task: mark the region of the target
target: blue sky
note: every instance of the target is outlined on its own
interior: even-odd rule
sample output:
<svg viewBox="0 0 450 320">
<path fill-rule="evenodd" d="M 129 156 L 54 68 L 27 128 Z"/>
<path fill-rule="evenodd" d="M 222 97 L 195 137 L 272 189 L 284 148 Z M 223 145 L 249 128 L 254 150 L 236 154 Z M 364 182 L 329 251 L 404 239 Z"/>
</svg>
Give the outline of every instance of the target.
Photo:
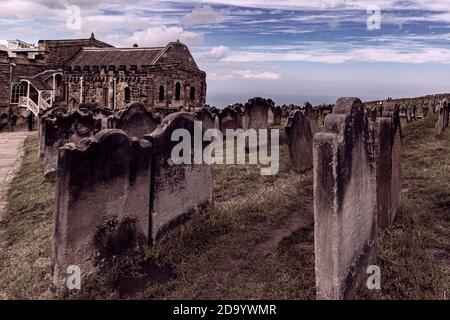
<svg viewBox="0 0 450 320">
<path fill-rule="evenodd" d="M 207 102 L 221 107 L 234 102 L 243 102 L 253 96 L 272 97 L 277 104 L 300 103 L 309 100 L 316 104 L 335 101 L 338 96 L 358 96 L 363 99 L 412 96 L 450 91 L 450 0 L 322 0 L 293 0 L 279 1 L 257 0 L 164 1 L 135 1 L 124 4 L 120 1 L 62 0 L 0 0 L 0 39 L 20 39 L 32 42 L 42 39 L 87 37 L 94 31 L 97 38 L 119 47 L 130 46 L 136 42 L 140 46 L 163 46 L 168 42 L 178 39 L 188 44 L 200 67 L 207 72 L 208 91 Z M 381 29 L 368 30 L 367 21 L 374 11 L 366 12 L 370 5 L 377 5 L 381 12 Z M 81 30 L 66 26 L 72 15 L 66 7 L 75 5 L 81 9 Z"/>
</svg>

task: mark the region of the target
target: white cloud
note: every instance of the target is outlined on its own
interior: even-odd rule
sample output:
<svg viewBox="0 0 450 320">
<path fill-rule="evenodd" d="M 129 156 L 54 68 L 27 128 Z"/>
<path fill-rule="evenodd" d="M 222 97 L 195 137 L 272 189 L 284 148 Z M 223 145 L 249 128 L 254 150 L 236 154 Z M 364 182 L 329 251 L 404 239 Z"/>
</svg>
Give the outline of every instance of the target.
<svg viewBox="0 0 450 320">
<path fill-rule="evenodd" d="M 168 42 L 179 40 L 187 45 L 199 45 L 203 43 L 203 35 L 200 33 L 186 31 L 181 27 L 154 26 L 156 27 L 150 27 L 144 30 L 135 32 L 129 36 L 118 34 L 111 35 L 104 38 L 105 41 L 114 45 L 122 47 L 129 47 L 136 43 L 141 47 L 152 47 L 165 46 Z"/>
<path fill-rule="evenodd" d="M 217 47 L 213 47 L 210 52 L 206 55 L 207 58 L 211 60 L 220 60 L 226 57 L 229 53 L 229 48 L 225 46 L 219 46 Z"/>
<path fill-rule="evenodd" d="M 219 17 L 217 13 L 209 6 L 204 6 L 206 7 L 192 9 L 192 12 L 189 13 L 183 17 L 182 22 L 184 25 L 189 26 L 199 25 L 216 24 L 218 21 Z"/>
<path fill-rule="evenodd" d="M 235 70 L 231 73 L 244 79 L 261 80 L 278 80 L 282 78 L 280 74 L 273 72 L 269 71 L 265 71 L 245 70 Z"/>
</svg>

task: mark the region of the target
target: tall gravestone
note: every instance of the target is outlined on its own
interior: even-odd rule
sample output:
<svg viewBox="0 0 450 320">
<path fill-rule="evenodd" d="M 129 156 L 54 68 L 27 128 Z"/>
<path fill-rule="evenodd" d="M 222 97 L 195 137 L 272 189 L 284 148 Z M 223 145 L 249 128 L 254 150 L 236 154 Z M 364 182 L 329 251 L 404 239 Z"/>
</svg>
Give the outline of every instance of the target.
<svg viewBox="0 0 450 320">
<path fill-rule="evenodd" d="M 311 130 L 313 134 L 313 135 L 318 131 L 317 118 L 316 113 L 315 113 L 312 105 L 308 102 L 307 102 L 303 105 L 302 109 L 308 119 L 309 119 L 310 123 Z"/>
<path fill-rule="evenodd" d="M 446 99 L 443 99 L 438 105 L 437 109 L 438 115 L 438 119 L 435 126 L 436 133 L 436 137 L 438 138 L 442 137 L 446 127 L 448 126 L 448 122 L 449 112 L 448 103 Z"/>
<path fill-rule="evenodd" d="M 130 139 L 122 130 L 112 129 L 100 131 L 95 137 L 81 140 L 78 144 L 68 144 L 61 148 L 59 154 L 54 223 L 53 248 L 54 252 L 53 283 L 59 290 L 65 287 L 68 266 L 79 266 L 83 277 L 97 272 L 108 267 L 107 263 L 116 256 L 147 242 L 149 238 L 150 164 L 151 148 L 147 140 Z"/>
<path fill-rule="evenodd" d="M 44 174 L 46 178 L 51 178 L 55 175 L 57 168 L 59 148 L 70 142 L 76 143 L 82 139 L 94 136 L 98 132 L 101 130 L 101 121 L 95 118 L 91 112 L 83 112 L 76 110 L 68 114 L 59 114 L 55 117 L 46 119 L 45 124 L 45 132 L 44 163 Z"/>
<path fill-rule="evenodd" d="M 275 126 L 279 126 L 281 123 L 282 115 L 283 111 L 280 106 L 278 106 L 274 108 L 274 118 L 273 125 Z"/>
<path fill-rule="evenodd" d="M 314 137 L 314 149 L 313 153 L 314 171 L 314 213 L 315 225 L 314 234 L 316 286 L 318 299 L 342 299 L 351 298 L 362 281 L 366 272 L 366 268 L 373 255 L 375 247 L 376 229 L 376 180 L 369 125 L 362 102 L 357 98 L 339 98 L 332 113 L 325 118 L 325 132 L 317 133 Z"/>
<path fill-rule="evenodd" d="M 126 109 L 120 110 L 116 115 L 108 117 L 108 127 L 120 129 L 126 132 L 129 136 L 134 137 L 143 138 L 145 134 L 150 134 L 158 125 L 161 121 L 159 117 L 155 116 L 152 111 L 143 104 L 138 102 L 127 105 Z"/>
<path fill-rule="evenodd" d="M 196 147 L 195 138 L 201 142 L 202 128 L 197 128 L 196 132 L 199 136 L 195 137 L 195 124 L 198 120 L 193 114 L 181 112 L 172 114 L 165 118 L 155 131 L 145 137 L 152 145 L 152 170 L 150 211 L 151 217 L 151 239 L 156 242 L 167 230 L 178 224 L 193 214 L 207 208 L 212 200 L 213 184 L 212 167 L 206 164 L 197 164 L 193 161 L 189 164 L 175 164 L 171 156 L 173 148 L 181 142 L 171 140 L 174 131 L 181 129 L 191 137 L 189 149 L 192 153 L 188 156 L 192 161 L 195 152 L 203 152 L 204 144 L 200 144 Z"/>
<path fill-rule="evenodd" d="M 401 154 L 401 126 L 399 106 L 389 102 L 384 108 L 382 117 L 378 119 L 377 134 L 377 198 L 378 226 L 382 229 L 386 228 L 393 224 L 395 218 L 398 212 L 400 203 L 401 177 L 401 168 L 400 164 Z"/>
<path fill-rule="evenodd" d="M 308 170 L 312 167 L 312 149 L 313 135 L 310 124 L 310 121 L 302 111 L 296 110 L 289 115 L 285 130 L 288 143 L 289 153 L 292 167 L 299 172 L 304 172 Z"/>
</svg>

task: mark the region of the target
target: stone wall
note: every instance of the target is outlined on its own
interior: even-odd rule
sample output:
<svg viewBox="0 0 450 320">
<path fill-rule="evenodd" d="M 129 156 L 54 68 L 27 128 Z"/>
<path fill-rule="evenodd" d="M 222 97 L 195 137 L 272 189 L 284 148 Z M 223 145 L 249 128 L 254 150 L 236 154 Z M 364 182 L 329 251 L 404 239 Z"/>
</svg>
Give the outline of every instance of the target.
<svg viewBox="0 0 450 320">
<path fill-rule="evenodd" d="M 373 255 L 376 233 L 376 178 L 368 120 L 365 114 L 362 102 L 356 98 L 342 98 L 337 101 L 332 113 L 325 118 L 325 132 L 315 134 L 314 139 L 314 212 L 315 226 L 314 233 L 316 285 L 318 299 L 338 299 L 351 298 L 361 282 L 361 278 L 366 272 L 367 265 Z"/>
<path fill-rule="evenodd" d="M 83 139 L 77 144 L 68 144 L 61 148 L 59 155 L 53 242 L 54 257 L 53 284 L 60 289 L 65 287 L 67 267 L 73 265 L 80 266 L 83 278 L 108 266 L 113 256 L 126 252 L 148 241 L 149 234 L 149 212 L 150 158 L 150 145 L 146 140 L 130 139 L 122 130 L 103 130 L 93 138 Z"/>
<path fill-rule="evenodd" d="M 179 65 L 170 65 L 168 66 L 149 66 L 144 69 L 132 70 L 119 70 L 119 66 L 112 66 L 114 70 L 99 69 L 79 70 L 79 71 L 66 68 L 64 75 L 63 84 L 67 86 L 69 93 L 67 102 L 70 106 L 80 104 L 80 102 L 98 104 L 113 109 L 115 95 L 115 109 L 121 109 L 131 102 L 140 102 L 154 109 L 170 108 L 178 111 L 182 107 L 188 109 L 200 108 L 204 105 L 206 98 L 206 74 L 201 71 L 188 69 Z M 178 102 L 175 98 L 175 88 L 178 81 L 181 85 L 181 98 Z M 164 86 L 164 98 L 160 100 L 160 86 Z M 191 87 L 195 89 L 195 98 L 191 99 L 190 93 Z M 129 90 L 130 94 L 129 101 L 125 95 L 125 90 Z M 81 87 L 83 87 L 82 96 L 81 98 Z"/>
</svg>

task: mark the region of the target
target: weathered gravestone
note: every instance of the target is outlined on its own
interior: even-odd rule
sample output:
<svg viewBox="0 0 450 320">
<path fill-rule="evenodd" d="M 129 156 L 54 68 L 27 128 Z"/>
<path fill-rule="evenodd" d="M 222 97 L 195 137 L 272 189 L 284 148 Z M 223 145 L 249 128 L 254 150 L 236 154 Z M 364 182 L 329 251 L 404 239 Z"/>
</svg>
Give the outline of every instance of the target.
<svg viewBox="0 0 450 320">
<path fill-rule="evenodd" d="M 445 129 L 448 125 L 448 119 L 449 113 L 447 100 L 443 99 L 439 104 L 437 108 L 438 112 L 438 119 L 435 126 L 436 133 L 436 137 L 439 138 L 444 134 Z"/>
<path fill-rule="evenodd" d="M 378 226 L 382 229 L 386 228 L 393 224 L 395 218 L 398 212 L 400 203 L 401 173 L 400 161 L 401 155 L 401 132 L 400 111 L 398 105 L 391 103 L 384 106 L 382 117 L 378 119 L 377 137 L 377 198 Z"/>
<path fill-rule="evenodd" d="M 239 117 L 238 116 L 237 111 L 230 107 L 227 107 L 222 110 L 221 111 L 219 116 L 220 122 L 220 130 L 221 130 L 223 134 L 225 134 L 227 129 L 232 129 L 234 130 L 242 127 L 242 123 L 239 121 Z"/>
<path fill-rule="evenodd" d="M 201 122 L 202 120 L 203 127 L 205 130 L 214 128 L 218 129 L 220 128 L 220 124 L 219 117 L 214 114 L 207 109 L 208 108 L 203 108 L 196 112 L 195 111 L 195 115 Z"/>
<path fill-rule="evenodd" d="M 375 248 L 376 226 L 376 201 L 375 172 L 369 126 L 362 102 L 357 98 L 340 98 L 337 102 L 332 113 L 325 118 L 325 132 L 315 134 L 314 139 L 313 159 L 314 163 L 314 211 L 315 227 L 314 232 L 316 287 L 318 299 L 342 299 L 351 298 L 362 281 L 365 274 L 367 265 L 373 256 L 373 252 Z"/>
<path fill-rule="evenodd" d="M 244 125 L 243 129 L 246 130 L 250 128 L 257 129 L 264 129 L 268 128 L 269 124 L 269 118 L 268 120 L 269 111 L 274 105 L 273 101 L 269 99 L 265 99 L 258 97 L 249 99 L 245 106 L 243 125 Z"/>
<path fill-rule="evenodd" d="M 268 126 L 273 126 L 274 124 L 274 109 L 275 107 L 273 106 L 269 108 L 268 109 Z"/>
<path fill-rule="evenodd" d="M 83 139 L 77 144 L 68 144 L 60 149 L 58 165 L 58 176 L 56 188 L 56 200 L 54 222 L 53 247 L 54 253 L 53 282 L 56 288 L 63 289 L 66 283 L 67 267 L 73 265 L 80 267 L 83 277 L 101 270 L 105 272 L 114 256 L 127 252 L 148 241 L 149 237 L 150 165 L 151 147 L 147 140 L 130 139 L 122 130 L 112 129 L 100 131 L 94 138 Z"/>
<path fill-rule="evenodd" d="M 152 170 L 150 211 L 151 215 L 151 239 L 156 242 L 165 231 L 180 223 L 193 214 L 207 208 L 212 200 L 213 182 L 212 169 L 210 165 L 203 164 L 196 164 L 192 159 L 195 153 L 202 152 L 205 144 L 197 145 L 194 140 L 202 141 L 202 136 L 194 137 L 194 129 L 196 125 L 194 122 L 199 120 L 190 113 L 181 112 L 172 114 L 165 118 L 155 131 L 144 137 L 152 143 Z M 172 141 L 172 134 L 176 131 L 191 136 L 187 141 L 183 140 L 183 145 L 187 144 L 186 149 L 182 151 L 182 155 L 188 158 L 187 163 L 176 164 L 171 156 L 173 148 L 182 142 Z M 199 136 L 203 134 L 201 126 L 196 132 Z M 181 152 L 175 152 L 177 156 Z"/>
<path fill-rule="evenodd" d="M 44 169 L 44 174 L 46 178 L 52 178 L 56 172 L 57 169 L 59 148 L 70 142 L 76 143 L 82 139 L 94 136 L 98 132 L 101 130 L 101 122 L 99 119 L 95 119 L 91 112 L 86 113 L 76 110 L 68 114 L 59 114 L 54 118 L 47 118 L 45 124 Z"/>
<path fill-rule="evenodd" d="M 68 110 L 64 107 L 53 107 L 51 108 L 46 110 L 41 114 L 39 116 L 38 128 L 39 150 L 39 157 L 44 157 L 45 147 L 45 124 L 47 119 L 53 118 L 57 116 L 57 115 L 66 114 Z"/>
<path fill-rule="evenodd" d="M 313 135 L 318 131 L 317 118 L 316 114 L 314 111 L 313 107 L 309 102 L 305 102 L 305 103 L 302 108 L 301 108 L 308 119 L 309 119 L 310 123 L 311 130 Z"/>
<path fill-rule="evenodd" d="M 278 106 L 274 108 L 274 118 L 273 125 L 275 126 L 279 126 L 281 123 L 282 115 L 283 111 L 280 106 Z"/>
<path fill-rule="evenodd" d="M 150 134 L 161 122 L 160 118 L 155 116 L 151 110 L 147 108 L 144 104 L 137 102 L 128 105 L 122 110 L 121 110 L 115 115 L 108 118 L 108 127 L 120 129 L 126 132 L 130 137 L 134 137 L 143 138 L 145 134 Z"/>
<path fill-rule="evenodd" d="M 304 172 L 308 170 L 312 167 L 312 150 L 313 134 L 310 125 L 310 121 L 302 111 L 296 110 L 289 115 L 285 129 L 288 145 L 290 158 L 292 166 L 297 172 Z"/>
</svg>

